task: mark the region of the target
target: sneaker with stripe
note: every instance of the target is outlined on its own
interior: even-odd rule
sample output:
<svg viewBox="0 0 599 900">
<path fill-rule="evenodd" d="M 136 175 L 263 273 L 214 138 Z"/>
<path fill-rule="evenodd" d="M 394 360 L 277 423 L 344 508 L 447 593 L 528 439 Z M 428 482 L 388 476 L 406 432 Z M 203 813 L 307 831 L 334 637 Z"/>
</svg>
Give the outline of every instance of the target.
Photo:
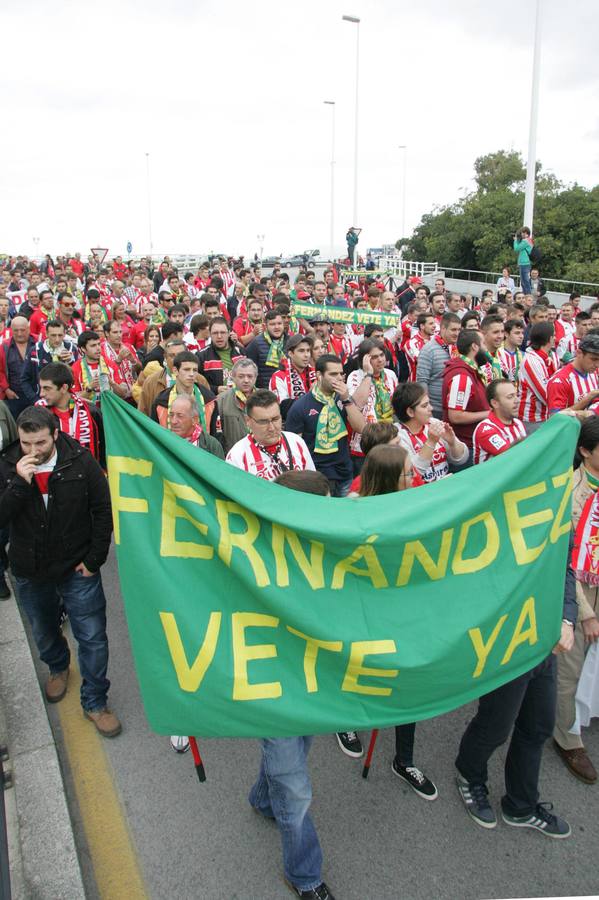
<svg viewBox="0 0 599 900">
<path fill-rule="evenodd" d="M 505 823 L 517 827 L 523 827 L 535 829 L 545 836 L 557 839 L 563 839 L 571 836 L 571 829 L 567 821 L 552 813 L 553 804 L 549 803 L 538 803 L 534 813 L 530 815 L 519 817 L 510 815 L 502 810 L 502 817 Z"/>
<path fill-rule="evenodd" d="M 488 799 L 488 790 L 485 784 L 470 783 L 458 772 L 456 778 L 458 791 L 467 811 L 473 820 L 482 827 L 488 829 L 492 829 L 496 827 L 497 823 L 497 819 Z"/>
</svg>

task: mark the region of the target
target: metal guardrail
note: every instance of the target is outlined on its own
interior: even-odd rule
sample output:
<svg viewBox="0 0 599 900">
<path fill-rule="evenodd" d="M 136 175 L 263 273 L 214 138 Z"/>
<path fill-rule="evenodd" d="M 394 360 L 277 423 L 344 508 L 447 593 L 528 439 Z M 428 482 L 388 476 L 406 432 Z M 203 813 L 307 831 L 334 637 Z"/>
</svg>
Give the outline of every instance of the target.
<svg viewBox="0 0 599 900">
<path fill-rule="evenodd" d="M 559 279 L 541 277 L 547 290 L 567 294 L 577 290 L 583 295 L 592 296 L 599 294 L 599 284 L 581 281 Z M 488 272 L 477 270 L 468 270 L 446 267 L 441 265 L 437 268 L 448 278 L 453 278 L 496 284 L 497 280 L 502 277 L 502 272 Z M 513 277 L 515 282 L 520 282 L 516 272 Z M 584 290 L 588 287 L 592 290 Z"/>
<path fill-rule="evenodd" d="M 377 264 L 378 268 L 389 271 L 396 277 L 400 277 L 404 278 L 414 276 L 423 277 L 439 270 L 439 264 L 426 262 L 406 260 L 397 255 L 387 255 L 378 257 Z"/>
</svg>

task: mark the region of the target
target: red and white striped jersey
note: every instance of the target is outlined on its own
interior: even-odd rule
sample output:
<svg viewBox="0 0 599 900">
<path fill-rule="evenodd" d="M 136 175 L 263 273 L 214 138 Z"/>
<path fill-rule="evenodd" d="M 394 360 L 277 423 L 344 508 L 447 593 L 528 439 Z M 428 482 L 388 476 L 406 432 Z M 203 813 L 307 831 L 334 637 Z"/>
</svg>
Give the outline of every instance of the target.
<svg viewBox="0 0 599 900">
<path fill-rule="evenodd" d="M 443 440 L 438 440 L 428 467 L 424 472 L 419 465 L 418 470 L 425 483 L 433 482 L 445 477 L 449 474 L 446 446 Z M 408 452 L 413 465 L 416 466 L 415 459 L 427 440 L 429 425 L 425 425 L 420 432 L 414 434 L 401 423 L 397 427 L 401 444 Z M 431 421 L 436 423 L 440 420 L 431 419 Z"/>
<path fill-rule="evenodd" d="M 575 325 L 573 321 L 567 322 L 558 317 L 553 324 L 554 325 L 555 339 L 556 346 L 558 346 L 562 339 L 575 333 Z"/>
<path fill-rule="evenodd" d="M 284 431 L 277 445 L 265 447 L 257 443 L 251 434 L 244 437 L 233 446 L 225 458 L 227 462 L 250 473 L 267 480 L 272 481 L 285 471 L 294 470 L 316 470 L 307 446 L 302 438 L 294 433 Z"/>
<path fill-rule="evenodd" d="M 548 413 L 547 400 L 547 384 L 552 371 L 552 362 L 546 353 L 541 350 L 535 350 L 529 347 L 524 354 L 523 362 L 520 368 L 519 391 L 519 418 L 526 423 L 537 423 L 545 421 Z"/>
<path fill-rule="evenodd" d="M 575 403 L 585 394 L 591 391 L 599 390 L 599 378 L 596 372 L 585 374 L 581 373 L 575 368 L 573 363 L 568 363 L 550 377 L 547 386 L 547 406 L 550 414 L 569 407 Z M 599 401 L 586 408 L 593 410 L 597 408 Z"/>
<path fill-rule="evenodd" d="M 361 411 L 366 422 L 374 422 L 378 421 L 376 410 L 376 391 L 374 379 L 370 379 L 370 388 L 367 400 Z M 382 370 L 381 377 L 384 388 L 390 399 L 398 384 L 398 379 L 396 375 L 392 370 L 386 368 Z M 351 398 L 364 379 L 365 375 L 363 369 L 358 369 L 351 372 L 347 378 L 347 384 L 350 396 Z M 351 435 L 350 442 L 350 453 L 361 456 L 364 455 L 361 448 L 361 433 L 353 431 Z"/>
<path fill-rule="evenodd" d="M 526 437 L 524 426 L 520 419 L 514 418 L 509 425 L 501 421 L 492 411 L 489 416 L 476 425 L 473 435 L 473 464 L 481 463 L 492 457 L 503 453 L 513 445 Z"/>
<path fill-rule="evenodd" d="M 500 347 L 497 352 L 497 356 L 499 360 L 502 370 L 506 373 L 509 380 L 517 385 L 519 378 L 519 372 L 523 357 L 523 353 L 519 348 L 511 352 L 504 347 Z"/>
<path fill-rule="evenodd" d="M 327 351 L 339 357 L 344 365 L 354 349 L 354 343 L 350 337 L 347 334 L 340 337 L 335 335 L 330 335 L 328 345 Z"/>
<path fill-rule="evenodd" d="M 577 337 L 575 331 L 570 334 L 566 334 L 559 342 L 557 346 L 557 355 L 560 363 L 566 353 L 572 356 L 575 356 L 577 352 L 580 339 Z"/>
<path fill-rule="evenodd" d="M 419 330 L 415 335 L 408 340 L 404 347 L 404 351 L 409 367 L 409 375 L 408 380 L 412 382 L 416 381 L 416 374 L 418 357 L 422 349 L 428 341 Z"/>
<path fill-rule="evenodd" d="M 472 380 L 465 371 L 459 371 L 450 381 L 447 403 L 448 409 L 459 411 L 467 411 L 467 407 L 472 393 Z"/>
</svg>

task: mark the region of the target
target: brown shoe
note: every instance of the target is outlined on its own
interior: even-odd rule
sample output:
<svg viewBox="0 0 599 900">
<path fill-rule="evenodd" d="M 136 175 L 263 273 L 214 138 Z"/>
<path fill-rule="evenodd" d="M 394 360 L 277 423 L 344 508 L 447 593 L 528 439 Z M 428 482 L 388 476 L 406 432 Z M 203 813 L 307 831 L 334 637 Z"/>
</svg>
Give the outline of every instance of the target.
<svg viewBox="0 0 599 900">
<path fill-rule="evenodd" d="M 101 735 L 108 738 L 114 737 L 121 733 L 122 726 L 116 715 L 106 708 L 100 710 L 88 711 L 84 710 L 85 717 L 92 721 Z"/>
<path fill-rule="evenodd" d="M 583 748 L 576 748 L 568 750 L 563 748 L 554 740 L 553 743 L 556 751 L 570 772 L 579 780 L 588 784 L 594 784 L 597 780 L 597 773 L 585 749 Z"/>
<path fill-rule="evenodd" d="M 49 703 L 56 703 L 63 699 L 67 690 L 67 684 L 69 676 L 69 668 L 60 672 L 54 673 L 50 673 L 45 685 L 45 694 L 46 698 Z"/>
</svg>

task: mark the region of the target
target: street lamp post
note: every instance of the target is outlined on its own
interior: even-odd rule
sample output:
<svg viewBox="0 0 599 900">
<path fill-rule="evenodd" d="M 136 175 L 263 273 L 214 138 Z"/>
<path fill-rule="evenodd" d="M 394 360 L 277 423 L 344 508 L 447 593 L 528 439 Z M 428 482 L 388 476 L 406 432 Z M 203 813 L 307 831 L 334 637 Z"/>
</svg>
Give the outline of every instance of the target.
<svg viewBox="0 0 599 900">
<path fill-rule="evenodd" d="M 541 0 L 537 0 L 536 9 L 534 40 L 533 67 L 529 135 L 524 215 L 524 225 L 528 226 L 532 232 L 534 213 L 535 188 L 536 174 L 536 147 L 538 112 L 541 50 L 541 18 L 542 4 Z"/>
<path fill-rule="evenodd" d="M 334 262 L 334 178 L 335 156 L 335 101 L 325 100 L 324 104 L 330 106 L 332 118 L 331 162 L 330 160 L 331 173 L 330 196 L 330 261 Z"/>
<path fill-rule="evenodd" d="M 146 162 L 146 178 L 147 196 L 148 218 L 148 233 L 149 237 L 150 259 L 153 254 L 152 225 L 151 198 L 150 166 L 150 152 L 145 152 Z"/>
<path fill-rule="evenodd" d="M 403 175 L 402 198 L 402 231 L 401 238 L 404 239 L 406 235 L 406 204 L 407 182 L 407 145 L 399 145 L 399 149 L 403 151 Z"/>
<path fill-rule="evenodd" d="M 355 112 L 354 135 L 354 188 L 353 211 L 353 225 L 358 227 L 358 138 L 359 132 L 358 128 L 359 124 L 359 48 L 360 18 L 348 15 L 343 15 L 341 20 L 356 24 L 356 65 L 355 88 Z"/>
</svg>

